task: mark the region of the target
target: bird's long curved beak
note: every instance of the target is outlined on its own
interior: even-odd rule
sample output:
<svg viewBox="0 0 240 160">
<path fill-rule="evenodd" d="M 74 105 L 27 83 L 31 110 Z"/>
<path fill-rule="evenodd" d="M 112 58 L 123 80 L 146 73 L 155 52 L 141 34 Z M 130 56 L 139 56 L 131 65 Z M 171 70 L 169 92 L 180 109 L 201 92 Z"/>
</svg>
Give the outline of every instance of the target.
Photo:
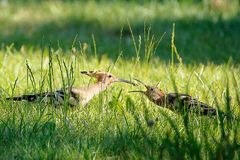
<svg viewBox="0 0 240 160">
<path fill-rule="evenodd" d="M 128 91 L 130 92 L 134 92 L 145 93 L 144 91 L 140 90 L 134 90 L 132 91 Z"/>
<path fill-rule="evenodd" d="M 147 88 L 149 87 L 143 82 L 135 78 L 132 78 L 143 85 Z M 131 92 L 137 92 L 145 94 L 145 91 L 139 90 L 134 90 L 132 91 L 128 91 Z"/>
<path fill-rule="evenodd" d="M 114 81 L 117 82 L 122 82 L 134 85 L 135 86 L 137 86 L 137 84 L 127 80 L 120 78 L 118 78 Z"/>
</svg>

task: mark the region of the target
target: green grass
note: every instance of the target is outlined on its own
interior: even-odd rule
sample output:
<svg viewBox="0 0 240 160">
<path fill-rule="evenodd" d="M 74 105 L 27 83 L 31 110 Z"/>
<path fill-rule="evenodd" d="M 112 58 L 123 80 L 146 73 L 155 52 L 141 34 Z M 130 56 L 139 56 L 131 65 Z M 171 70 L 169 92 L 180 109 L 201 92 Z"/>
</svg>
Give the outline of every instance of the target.
<svg viewBox="0 0 240 160">
<path fill-rule="evenodd" d="M 33 3 L 25 4 L 19 3 L 15 5 L 10 3 L 7 7 L 1 6 L 4 11 L 0 16 L 0 25 L 2 47 L 0 51 L 0 93 L 1 97 L 0 106 L 0 159 L 124 159 L 128 158 L 137 159 L 240 159 L 240 123 L 239 116 L 240 98 L 239 100 L 240 71 L 239 62 L 240 58 L 238 40 L 240 35 L 239 28 L 239 15 L 234 1 L 229 5 L 231 11 L 204 8 L 204 4 L 166 3 L 149 3 L 139 4 L 132 2 L 127 6 L 125 2 L 79 2 L 53 2 Z M 137 78 L 151 85 L 159 84 L 159 88 L 166 92 L 174 92 L 177 88 L 178 92 L 188 93 L 197 98 L 232 115 L 233 119 L 227 119 L 204 117 L 190 114 L 186 115 L 177 114 L 157 106 L 149 101 L 145 96 L 127 92 L 137 88 L 124 84 L 115 84 L 103 93 L 97 96 L 85 107 L 70 108 L 66 106 L 56 109 L 50 105 L 35 103 L 5 101 L 5 97 L 60 88 L 67 84 L 78 86 L 86 85 L 94 82 L 87 77 L 80 75 L 81 70 L 109 70 L 117 76 L 127 79 Z M 154 119 L 154 125 L 150 127 L 148 123 Z M 173 22 L 175 22 L 175 33 L 173 38 Z"/>
</svg>

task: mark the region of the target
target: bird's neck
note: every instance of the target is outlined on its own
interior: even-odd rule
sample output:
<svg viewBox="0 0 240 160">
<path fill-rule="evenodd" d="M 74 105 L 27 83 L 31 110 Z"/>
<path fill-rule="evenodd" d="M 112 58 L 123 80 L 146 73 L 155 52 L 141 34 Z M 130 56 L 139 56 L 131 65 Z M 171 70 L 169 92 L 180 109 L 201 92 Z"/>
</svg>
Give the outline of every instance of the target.
<svg viewBox="0 0 240 160">
<path fill-rule="evenodd" d="M 166 98 L 164 93 L 162 92 L 157 96 L 159 97 L 155 99 L 155 103 L 158 105 L 163 106 L 165 106 Z"/>
<path fill-rule="evenodd" d="M 108 85 L 102 82 L 98 82 L 93 84 L 92 84 L 84 88 L 84 93 L 82 95 L 82 104 L 85 105 L 96 95 L 107 89 Z"/>
<path fill-rule="evenodd" d="M 106 89 L 107 89 L 108 85 L 106 85 L 106 84 L 101 82 L 97 82 L 97 83 L 90 85 L 87 87 L 89 94 L 90 92 L 93 96 L 97 94 L 98 94 Z"/>
</svg>

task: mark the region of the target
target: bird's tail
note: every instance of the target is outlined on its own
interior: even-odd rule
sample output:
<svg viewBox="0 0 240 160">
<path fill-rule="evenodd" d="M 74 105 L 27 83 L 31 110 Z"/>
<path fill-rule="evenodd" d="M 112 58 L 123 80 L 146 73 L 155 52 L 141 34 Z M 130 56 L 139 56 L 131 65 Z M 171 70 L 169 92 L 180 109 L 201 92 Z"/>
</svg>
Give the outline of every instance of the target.
<svg viewBox="0 0 240 160">
<path fill-rule="evenodd" d="M 202 102 L 201 106 L 203 109 L 202 115 L 217 116 L 224 118 L 232 119 L 234 117 L 230 114 L 228 114 L 224 112 L 219 109 L 214 108 L 203 103 Z"/>
<path fill-rule="evenodd" d="M 36 101 L 36 100 L 45 96 L 46 96 L 46 93 L 42 93 L 44 94 L 31 94 L 19 96 L 14 97 L 10 97 L 6 98 L 6 100 L 21 101 L 25 100 L 28 101 Z"/>
<path fill-rule="evenodd" d="M 195 112 L 201 115 L 216 116 L 218 115 L 222 117 L 226 117 L 227 115 L 222 111 L 212 107 L 212 106 L 209 105 L 205 103 L 198 101 L 194 99 L 188 102 L 190 103 L 189 108 L 193 109 Z"/>
<path fill-rule="evenodd" d="M 47 92 L 35 94 L 28 94 L 20 96 L 13 97 L 9 97 L 5 99 L 7 100 L 18 101 L 23 101 L 23 100 L 31 102 L 38 100 L 46 100 L 51 97 L 58 100 L 59 99 L 64 99 L 64 96 L 65 94 L 63 90 L 58 90 L 54 92 Z"/>
</svg>

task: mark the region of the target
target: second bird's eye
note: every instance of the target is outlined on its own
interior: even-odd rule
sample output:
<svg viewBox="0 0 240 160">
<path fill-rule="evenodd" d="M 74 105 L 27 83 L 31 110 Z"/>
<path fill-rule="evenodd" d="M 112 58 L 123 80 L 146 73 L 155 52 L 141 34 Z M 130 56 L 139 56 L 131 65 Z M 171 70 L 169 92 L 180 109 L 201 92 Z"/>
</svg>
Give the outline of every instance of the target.
<svg viewBox="0 0 240 160">
<path fill-rule="evenodd" d="M 152 91 L 154 91 L 154 89 L 152 88 L 149 89 Z"/>
</svg>

